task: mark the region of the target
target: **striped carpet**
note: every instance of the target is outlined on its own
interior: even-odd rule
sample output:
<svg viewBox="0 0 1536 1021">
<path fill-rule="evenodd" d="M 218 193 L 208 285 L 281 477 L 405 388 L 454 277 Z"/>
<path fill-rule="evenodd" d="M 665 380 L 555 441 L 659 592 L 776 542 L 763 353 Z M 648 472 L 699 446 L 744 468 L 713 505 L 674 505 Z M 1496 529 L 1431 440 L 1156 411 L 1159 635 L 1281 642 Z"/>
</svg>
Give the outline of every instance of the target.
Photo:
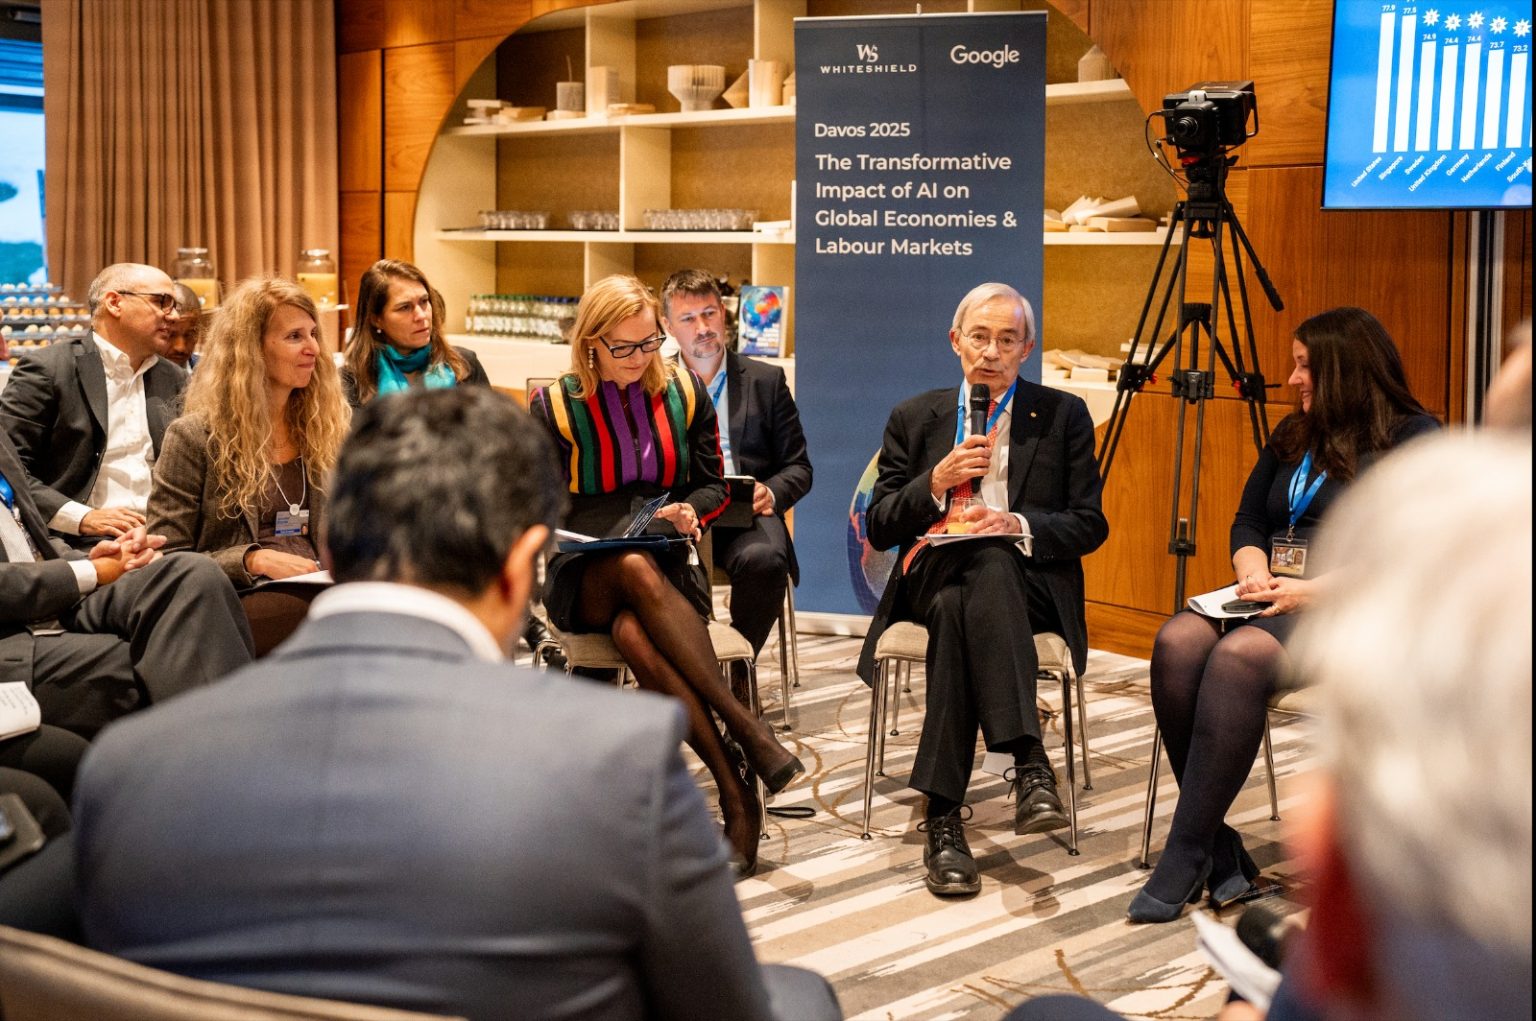
<svg viewBox="0 0 1536 1021">
<path fill-rule="evenodd" d="M 736 888 L 761 959 L 812 967 L 832 980 L 849 1019 L 994 1019 L 1030 996 L 1054 992 L 1081 992 L 1132 1018 L 1210 1018 L 1219 1010 L 1227 989 L 1196 950 L 1193 922 L 1131 927 L 1122 912 L 1146 875 L 1136 868 L 1153 725 L 1145 661 L 1095 651 L 1085 676 L 1094 790 L 1078 792 L 1080 857 L 1068 856 L 1063 833 L 1018 838 L 1001 778 L 976 771 L 971 784 L 969 840 L 982 870 L 983 890 L 971 899 L 939 900 L 922 885 L 921 797 L 905 786 L 922 716 L 921 667 L 915 669 L 911 693 L 901 695 L 899 735 L 887 738 L 886 777 L 876 780 L 872 841 L 860 840 L 869 690 L 853 673 L 860 640 L 803 635 L 799 644 L 802 686 L 794 693 L 792 743 L 810 771 L 773 803 L 814 807 L 813 819 L 770 818 L 757 875 Z M 1293 863 L 1279 842 L 1283 823 L 1271 822 L 1261 759 L 1228 819 L 1244 834 L 1249 850 L 1267 875 L 1294 897 Z M 1291 779 L 1306 765 L 1306 724 L 1276 717 L 1273 731 L 1282 816 L 1301 790 Z M 772 642 L 762 657 L 761 688 L 769 720 L 780 721 L 777 660 Z M 1177 795 L 1165 764 L 1153 840 L 1155 856 Z M 1046 745 L 1062 779 L 1060 717 L 1048 719 Z M 1060 692 L 1042 684 L 1043 701 L 1059 710 Z M 1270 901 L 1281 910 L 1295 910 L 1288 900 Z"/>
</svg>

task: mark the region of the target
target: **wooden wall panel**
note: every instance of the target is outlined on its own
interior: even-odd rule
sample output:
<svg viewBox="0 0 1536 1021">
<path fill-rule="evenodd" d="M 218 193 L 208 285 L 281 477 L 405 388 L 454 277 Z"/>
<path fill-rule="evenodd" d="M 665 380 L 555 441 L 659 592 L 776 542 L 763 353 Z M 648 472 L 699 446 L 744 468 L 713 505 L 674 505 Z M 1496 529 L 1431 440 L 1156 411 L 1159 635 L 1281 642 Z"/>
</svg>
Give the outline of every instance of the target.
<svg viewBox="0 0 1536 1021">
<path fill-rule="evenodd" d="M 454 40 L 454 0 L 384 0 L 386 12 L 385 18 L 384 47 L 391 48 Z"/>
<path fill-rule="evenodd" d="M 384 109 L 386 129 L 384 143 L 384 186 L 387 191 L 414 191 L 418 186 L 434 140 L 456 93 L 454 86 L 454 45 L 449 43 L 386 49 L 384 57 Z"/>
<path fill-rule="evenodd" d="M 1093 0 L 1091 19 L 1092 36 L 1133 90 L 1144 110 L 1160 109 L 1164 94 L 1182 90 L 1196 81 L 1249 78 L 1248 0 Z"/>
<path fill-rule="evenodd" d="M 1531 210 L 1505 213 L 1504 294 L 1503 325 L 1506 336 L 1519 322 L 1532 318 L 1532 255 Z"/>
<path fill-rule="evenodd" d="M 1340 305 L 1358 305 L 1377 315 L 1399 346 L 1413 392 L 1435 413 L 1444 416 L 1451 408 L 1451 340 L 1462 327 L 1452 317 L 1452 214 L 1441 212 L 1323 212 L 1318 208 L 1322 171 L 1320 166 L 1249 170 L 1251 215 L 1247 221 L 1249 234 L 1288 306 L 1280 314 L 1255 304 L 1255 324 L 1266 372 L 1279 378 L 1279 367 L 1290 365 L 1290 338 L 1296 325 L 1311 314 Z"/>
<path fill-rule="evenodd" d="M 376 191 L 382 188 L 383 105 L 382 84 L 382 52 L 377 49 L 341 55 L 338 60 L 339 187 L 341 191 Z"/>
<path fill-rule="evenodd" d="M 533 0 L 456 0 L 453 13 L 454 34 L 457 39 L 465 39 L 492 36 L 499 40 L 523 25 L 532 17 Z"/>
<path fill-rule="evenodd" d="M 336 39 L 339 54 L 380 48 L 384 45 L 386 10 L 383 0 L 335 0 Z"/>
<path fill-rule="evenodd" d="M 357 285 L 363 271 L 383 255 L 382 222 L 382 194 L 376 192 L 342 192 L 339 203 L 340 229 L 340 246 L 337 264 L 346 301 L 355 296 Z"/>
<path fill-rule="evenodd" d="M 382 242 L 385 257 L 410 261 L 414 261 L 414 218 L 417 196 L 415 191 L 389 192 L 384 193 Z"/>
<path fill-rule="evenodd" d="M 501 40 L 497 37 L 486 37 L 456 42 L 454 53 L 454 89 L 455 95 L 459 94 L 485 61 L 493 57 Z"/>
<path fill-rule="evenodd" d="M 1260 132 L 1239 151 L 1248 166 L 1320 163 L 1323 159 L 1332 10 L 1332 0 L 1251 0 L 1249 75 L 1254 80 Z"/>
</svg>

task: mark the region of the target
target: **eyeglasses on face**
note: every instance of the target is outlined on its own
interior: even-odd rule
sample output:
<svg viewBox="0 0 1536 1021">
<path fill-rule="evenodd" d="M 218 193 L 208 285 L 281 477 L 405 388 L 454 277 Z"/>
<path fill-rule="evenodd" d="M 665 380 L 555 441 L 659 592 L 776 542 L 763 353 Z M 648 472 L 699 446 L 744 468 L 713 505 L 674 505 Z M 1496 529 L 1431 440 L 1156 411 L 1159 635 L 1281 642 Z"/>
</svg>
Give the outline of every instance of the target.
<svg viewBox="0 0 1536 1021">
<path fill-rule="evenodd" d="M 1007 333 L 995 336 L 983 331 L 972 331 L 963 335 L 966 342 L 974 349 L 979 352 L 984 351 L 995 342 L 1000 353 L 1010 353 L 1025 344 L 1023 338 Z"/>
<path fill-rule="evenodd" d="M 649 353 L 658 349 L 664 341 L 664 334 L 659 333 L 640 342 L 628 343 L 610 344 L 606 338 L 598 338 L 612 357 L 616 359 L 627 359 L 638 352 Z"/>
<path fill-rule="evenodd" d="M 176 310 L 176 299 L 173 294 L 162 292 L 140 292 L 125 290 L 115 292 L 121 295 L 140 297 L 163 313 L 168 313 Z"/>
</svg>

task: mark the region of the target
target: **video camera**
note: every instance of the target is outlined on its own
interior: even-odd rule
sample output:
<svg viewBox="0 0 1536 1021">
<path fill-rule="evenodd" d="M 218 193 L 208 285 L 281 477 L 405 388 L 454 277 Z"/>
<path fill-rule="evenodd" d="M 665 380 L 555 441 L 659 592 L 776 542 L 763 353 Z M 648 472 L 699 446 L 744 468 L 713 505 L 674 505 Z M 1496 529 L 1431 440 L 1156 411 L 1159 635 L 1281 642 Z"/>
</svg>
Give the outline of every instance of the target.
<svg viewBox="0 0 1536 1021">
<path fill-rule="evenodd" d="M 1168 133 L 1163 141 L 1175 147 L 1186 161 L 1209 158 L 1239 146 L 1258 132 L 1258 120 L 1253 81 L 1208 81 L 1194 84 L 1184 92 L 1168 94 L 1164 97 L 1162 110 L 1154 112 L 1163 118 Z"/>
</svg>

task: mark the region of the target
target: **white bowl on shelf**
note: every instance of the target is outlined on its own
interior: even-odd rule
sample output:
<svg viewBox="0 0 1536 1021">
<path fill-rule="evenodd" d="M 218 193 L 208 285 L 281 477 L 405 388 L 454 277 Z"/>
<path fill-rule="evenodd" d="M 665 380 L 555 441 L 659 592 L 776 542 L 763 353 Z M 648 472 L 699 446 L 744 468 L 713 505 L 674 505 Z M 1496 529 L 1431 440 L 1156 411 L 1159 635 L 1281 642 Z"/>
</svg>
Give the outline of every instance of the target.
<svg viewBox="0 0 1536 1021">
<path fill-rule="evenodd" d="M 711 109 L 715 100 L 725 89 L 725 68 L 720 65 L 704 65 L 682 64 L 668 66 L 668 91 L 679 101 L 684 112 L 697 112 Z"/>
</svg>

